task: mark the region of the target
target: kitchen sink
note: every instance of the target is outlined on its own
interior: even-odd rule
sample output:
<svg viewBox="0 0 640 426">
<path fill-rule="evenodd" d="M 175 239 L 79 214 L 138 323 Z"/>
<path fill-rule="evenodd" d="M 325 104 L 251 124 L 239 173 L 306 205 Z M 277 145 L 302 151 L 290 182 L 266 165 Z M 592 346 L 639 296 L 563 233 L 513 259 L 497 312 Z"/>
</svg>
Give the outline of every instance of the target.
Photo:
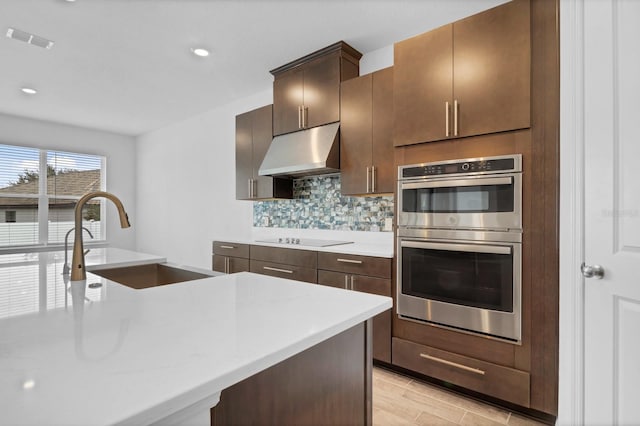
<svg viewBox="0 0 640 426">
<path fill-rule="evenodd" d="M 213 272 L 205 271 L 199 272 L 163 263 L 155 263 L 151 264 L 96 270 L 90 272 L 94 274 L 134 289 L 141 289 L 207 278 L 218 275 Z"/>
</svg>

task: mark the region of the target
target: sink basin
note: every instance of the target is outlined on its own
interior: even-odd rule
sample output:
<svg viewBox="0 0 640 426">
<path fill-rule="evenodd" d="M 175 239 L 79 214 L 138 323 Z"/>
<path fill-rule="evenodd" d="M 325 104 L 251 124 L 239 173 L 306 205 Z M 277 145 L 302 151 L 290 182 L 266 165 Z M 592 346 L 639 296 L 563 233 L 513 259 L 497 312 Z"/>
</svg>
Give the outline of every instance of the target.
<svg viewBox="0 0 640 426">
<path fill-rule="evenodd" d="M 116 282 L 134 289 L 140 289 L 195 280 L 211 277 L 217 275 L 214 273 L 198 272 L 162 263 L 149 264 L 90 271 L 91 273 Z"/>
</svg>

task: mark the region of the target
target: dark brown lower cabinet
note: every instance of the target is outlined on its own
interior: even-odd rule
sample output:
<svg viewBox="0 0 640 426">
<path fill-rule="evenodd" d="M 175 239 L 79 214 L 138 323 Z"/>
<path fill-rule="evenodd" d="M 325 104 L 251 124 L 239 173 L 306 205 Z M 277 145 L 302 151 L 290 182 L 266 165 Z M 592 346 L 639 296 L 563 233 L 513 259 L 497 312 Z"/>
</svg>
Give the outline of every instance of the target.
<svg viewBox="0 0 640 426">
<path fill-rule="evenodd" d="M 310 268 L 293 265 L 268 262 L 251 259 L 249 271 L 255 273 L 289 279 L 313 283 L 317 283 L 317 270 L 313 268 Z"/>
<path fill-rule="evenodd" d="M 385 258 L 338 253 L 318 252 L 318 284 L 326 285 L 374 294 L 391 297 L 391 278 L 392 266 L 391 259 Z M 392 314 L 390 310 L 374 317 L 372 330 L 373 336 L 373 358 L 380 361 L 391 363 L 391 332 Z"/>
<path fill-rule="evenodd" d="M 391 297 L 391 283 L 389 279 L 357 275 L 348 274 L 332 271 L 318 270 L 318 284 L 387 296 Z M 375 316 L 373 319 L 372 334 L 372 348 L 373 358 L 387 363 L 391 363 L 391 309 Z"/>
<path fill-rule="evenodd" d="M 368 330 L 371 320 L 359 324 L 286 360 L 248 378 L 222 391 L 220 401 L 211 411 L 211 426 L 233 425 L 371 425 L 372 408 L 371 359 L 370 341 Z"/>
<path fill-rule="evenodd" d="M 213 254 L 213 270 L 218 272 L 227 273 L 235 273 L 240 272 L 249 271 L 249 260 L 247 259 L 226 256 L 218 255 Z"/>
<path fill-rule="evenodd" d="M 213 241 L 212 269 L 215 271 L 225 273 L 232 273 L 249 271 L 249 245 L 240 243 L 221 241 Z"/>
<path fill-rule="evenodd" d="M 530 407 L 530 374 L 527 372 L 491 363 L 451 352 L 393 337 L 393 364 L 456 385 L 526 407 Z"/>
</svg>

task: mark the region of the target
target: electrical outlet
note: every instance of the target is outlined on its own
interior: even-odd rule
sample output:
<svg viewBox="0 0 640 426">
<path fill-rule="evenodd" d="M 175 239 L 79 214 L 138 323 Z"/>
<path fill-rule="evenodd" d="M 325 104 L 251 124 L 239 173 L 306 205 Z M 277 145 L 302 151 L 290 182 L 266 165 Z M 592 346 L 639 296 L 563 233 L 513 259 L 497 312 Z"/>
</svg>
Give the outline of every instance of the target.
<svg viewBox="0 0 640 426">
<path fill-rule="evenodd" d="M 385 231 L 389 232 L 393 230 L 392 225 L 392 218 L 385 218 L 383 231 Z"/>
</svg>

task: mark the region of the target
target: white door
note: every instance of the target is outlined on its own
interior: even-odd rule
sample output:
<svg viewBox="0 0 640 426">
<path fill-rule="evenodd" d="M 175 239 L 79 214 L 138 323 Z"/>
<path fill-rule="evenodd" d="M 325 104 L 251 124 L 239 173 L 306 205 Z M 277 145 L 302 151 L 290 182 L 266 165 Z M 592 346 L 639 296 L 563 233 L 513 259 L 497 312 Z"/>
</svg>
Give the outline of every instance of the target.
<svg viewBox="0 0 640 426">
<path fill-rule="evenodd" d="M 640 425 L 640 23 L 640 0 L 586 0 L 584 4 L 584 67 L 585 89 L 584 93 L 585 181 L 585 261 L 587 265 L 602 265 L 604 272 L 604 278 L 585 278 L 585 324 L 585 383 L 584 419 L 587 424 L 611 425 L 615 424 Z"/>
</svg>

